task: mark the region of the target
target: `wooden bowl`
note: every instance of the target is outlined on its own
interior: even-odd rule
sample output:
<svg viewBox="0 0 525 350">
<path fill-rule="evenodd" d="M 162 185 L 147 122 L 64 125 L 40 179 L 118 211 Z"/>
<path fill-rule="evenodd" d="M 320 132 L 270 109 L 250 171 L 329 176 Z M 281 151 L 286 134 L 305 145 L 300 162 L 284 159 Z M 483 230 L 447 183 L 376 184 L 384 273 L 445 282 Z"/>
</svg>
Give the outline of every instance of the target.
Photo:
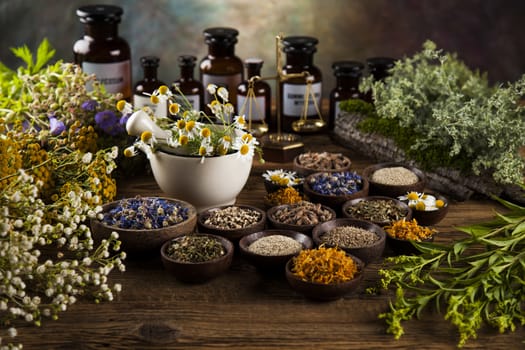
<svg viewBox="0 0 525 350">
<path fill-rule="evenodd" d="M 352 226 L 364 229 L 374 233 L 380 238 L 371 245 L 351 247 L 338 246 L 348 253 L 357 257 L 367 264 L 379 259 L 382 255 L 385 248 L 386 240 L 386 233 L 380 226 L 368 221 L 345 218 L 340 218 L 338 219 L 332 220 L 318 225 L 313 229 L 312 236 L 314 243 L 318 246 L 323 244 L 327 247 L 334 247 L 334 246 L 323 242 L 322 236 L 326 233 L 337 227 L 344 226 Z"/>
<path fill-rule="evenodd" d="M 250 234 L 240 239 L 239 244 L 239 248 L 242 256 L 254 266 L 263 271 L 283 271 L 283 268 L 288 260 L 299 253 L 299 251 L 293 254 L 279 255 L 264 255 L 255 253 L 249 250 L 250 245 L 261 238 L 276 235 L 280 235 L 292 238 L 302 244 L 302 249 L 311 249 L 313 246 L 313 242 L 311 238 L 304 234 L 296 231 L 279 229 L 271 229 Z"/>
<path fill-rule="evenodd" d="M 387 245 L 394 254 L 399 255 L 418 255 L 422 253 L 413 245 L 412 240 L 408 240 L 395 238 L 387 234 Z M 428 238 L 421 241 L 422 242 L 429 242 L 427 243 L 433 242 L 434 236 Z"/>
<path fill-rule="evenodd" d="M 236 242 L 242 237 L 252 233 L 261 231 L 265 228 L 266 222 L 266 212 L 263 210 L 253 206 L 247 205 L 225 205 L 227 206 L 214 207 L 198 214 L 197 223 L 198 231 L 202 233 L 207 233 L 221 236 Z M 206 224 L 206 220 L 217 211 L 225 209 L 231 207 L 237 207 L 243 209 L 251 210 L 255 212 L 259 215 L 259 220 L 249 226 L 236 228 L 222 228 L 218 226 Z"/>
<path fill-rule="evenodd" d="M 346 282 L 330 284 L 316 283 L 303 280 L 295 275 L 292 271 L 293 259 L 291 259 L 286 263 L 285 270 L 285 276 L 291 288 L 295 291 L 311 299 L 323 301 L 330 301 L 337 300 L 354 291 L 360 286 L 363 278 L 364 263 L 358 258 L 347 253 L 354 261 L 358 267 L 358 273 L 354 278 Z"/>
<path fill-rule="evenodd" d="M 217 240 L 222 244 L 226 251 L 226 254 L 216 259 L 208 261 L 195 263 L 178 261 L 174 259 L 167 254 L 167 249 L 172 242 L 172 240 L 165 242 L 162 246 L 160 251 L 163 265 L 165 269 L 173 274 L 178 281 L 190 283 L 202 283 L 214 278 L 222 274 L 228 270 L 232 263 L 234 252 L 234 246 L 229 240 L 223 237 L 214 235 L 193 233 L 194 235 L 207 236 Z M 180 239 L 180 237 L 174 239 Z"/>
<path fill-rule="evenodd" d="M 308 199 L 312 202 L 316 203 L 320 203 L 327 206 L 332 208 L 339 214 L 341 210 L 342 205 L 349 200 L 356 198 L 364 197 L 368 195 L 369 189 L 369 184 L 367 179 L 361 176 L 362 185 L 361 189 L 351 194 L 339 195 L 334 195 L 322 194 L 313 190 L 310 183 L 316 176 L 320 176 L 323 172 L 319 173 L 314 173 L 307 176 L 303 185 L 303 189 L 304 193 Z"/>
<path fill-rule="evenodd" d="M 412 217 L 421 225 L 426 226 L 430 226 L 435 225 L 442 221 L 447 214 L 449 210 L 449 202 L 447 198 L 437 193 L 433 192 L 425 192 L 425 194 L 434 196 L 438 200 L 442 200 L 445 204 L 444 206 L 436 210 L 428 211 L 417 210 L 414 208 L 412 208 Z"/>
<path fill-rule="evenodd" d="M 113 231 L 118 232 L 121 243 L 121 250 L 125 252 L 132 258 L 139 257 L 146 254 L 150 254 L 154 252 L 158 254 L 158 250 L 163 243 L 173 238 L 193 232 L 195 228 L 197 219 L 197 212 L 195 207 L 189 203 L 181 200 L 161 197 L 144 197 L 141 199 L 147 199 L 156 198 L 165 200 L 172 203 L 177 203 L 183 207 L 187 208 L 187 219 L 177 224 L 165 227 L 154 229 L 130 229 L 109 225 L 100 220 L 95 218 L 90 220 L 90 224 L 93 238 L 96 241 L 109 238 Z M 105 204 L 103 204 L 101 214 L 105 215 L 122 203 L 120 200 Z"/>
<path fill-rule="evenodd" d="M 370 166 L 364 169 L 363 173 L 363 177 L 369 181 L 369 194 L 396 198 L 407 193 L 412 191 L 421 192 L 424 190 L 426 183 L 426 176 L 422 171 L 414 167 L 404 164 L 391 162 L 389 163 L 381 163 Z M 402 167 L 407 169 L 414 173 L 418 178 L 418 182 L 408 185 L 392 185 L 384 184 L 372 181 L 372 175 L 378 170 L 388 168 L 392 168 L 394 167 Z"/>
<path fill-rule="evenodd" d="M 286 208 L 295 208 L 299 209 L 300 203 L 294 204 L 286 204 L 272 207 L 268 209 L 266 213 L 267 219 L 269 226 L 275 229 L 290 230 L 300 232 L 305 234 L 311 236 L 313 228 L 318 224 L 325 221 L 331 220 L 336 218 L 336 212 L 331 208 L 325 205 L 318 203 L 305 202 L 316 206 L 320 206 L 320 209 L 327 213 L 327 218 L 320 218 L 320 220 L 311 224 L 298 224 L 286 223 L 279 221 L 275 214 Z"/>
<path fill-rule="evenodd" d="M 390 224 L 391 222 L 399 220 L 404 218 L 409 221 L 412 217 L 412 209 L 404 202 L 397 199 L 383 196 L 367 196 L 365 197 L 358 198 L 347 201 L 343 204 L 341 212 L 343 217 L 355 219 L 360 220 L 370 221 L 374 223 L 379 226 L 384 226 Z M 373 202 L 376 201 L 392 201 L 399 210 L 405 214 L 401 216 L 390 215 L 388 220 L 379 220 L 366 213 L 359 214 L 355 213 L 351 213 L 349 210 L 353 207 L 363 202 Z"/>
<path fill-rule="evenodd" d="M 300 175 L 305 177 L 311 174 L 318 172 L 331 172 L 348 171 L 351 166 L 351 162 L 350 158 L 339 153 L 319 152 L 308 152 L 297 155 L 293 160 L 293 169 Z M 315 155 L 337 157 L 341 164 L 338 168 L 331 166 L 330 167 L 312 166 L 306 165 L 302 160 L 309 155 Z"/>
</svg>

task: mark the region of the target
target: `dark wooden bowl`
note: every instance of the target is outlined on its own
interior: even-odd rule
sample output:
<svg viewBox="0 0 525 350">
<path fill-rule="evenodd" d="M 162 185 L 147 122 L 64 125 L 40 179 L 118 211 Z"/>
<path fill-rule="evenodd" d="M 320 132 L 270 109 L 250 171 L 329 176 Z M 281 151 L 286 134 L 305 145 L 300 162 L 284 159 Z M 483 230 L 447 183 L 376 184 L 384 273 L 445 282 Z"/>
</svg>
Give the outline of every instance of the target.
<svg viewBox="0 0 525 350">
<path fill-rule="evenodd" d="M 240 239 L 239 246 L 240 251 L 243 257 L 253 265 L 259 269 L 265 271 L 283 271 L 283 268 L 288 260 L 299 253 L 284 255 L 263 255 L 254 253 L 249 250 L 249 246 L 260 238 L 273 235 L 281 235 L 293 238 L 295 240 L 301 243 L 303 247 L 302 249 L 311 249 L 313 246 L 313 242 L 311 238 L 304 234 L 296 231 L 277 229 L 271 229 L 250 234 Z"/>
<path fill-rule="evenodd" d="M 367 196 L 363 197 L 354 199 L 348 201 L 343 204 L 341 212 L 343 217 L 361 220 L 370 221 L 382 227 L 391 224 L 391 222 L 399 220 L 403 218 L 409 221 L 412 217 L 412 209 L 404 202 L 394 198 L 382 196 Z M 396 206 L 402 209 L 406 214 L 402 217 L 396 218 L 392 218 L 392 220 L 382 221 L 372 220 L 372 218 L 368 216 L 364 215 L 354 215 L 349 212 L 350 208 L 364 201 L 388 201 L 386 200 L 393 201 L 396 205 Z"/>
<path fill-rule="evenodd" d="M 307 176 L 303 185 L 303 189 L 304 193 L 308 199 L 312 202 L 316 203 L 320 203 L 329 207 L 335 210 L 338 215 L 341 211 L 341 208 L 343 204 L 349 200 L 356 198 L 364 197 L 368 195 L 369 189 L 369 183 L 366 178 L 362 177 L 362 188 L 358 191 L 351 194 L 341 195 L 330 195 L 322 194 L 313 190 L 310 185 L 309 182 L 311 179 L 323 173 L 324 172 L 314 173 Z"/>
<path fill-rule="evenodd" d="M 270 227 L 276 229 L 297 231 L 305 234 L 311 236 L 313 228 L 319 223 L 309 225 L 305 225 L 291 224 L 281 222 L 277 220 L 274 214 L 283 208 L 289 207 L 291 204 L 285 204 L 283 205 L 275 206 L 268 209 L 266 213 L 268 222 Z M 330 213 L 331 217 L 326 221 L 331 220 L 336 218 L 336 213 L 333 209 L 326 205 L 320 204 L 322 208 Z"/>
<path fill-rule="evenodd" d="M 332 172 L 349 171 L 351 164 L 351 159 L 346 156 L 342 155 L 342 159 L 343 165 L 339 168 L 322 168 L 324 169 L 308 167 L 301 163 L 301 159 L 304 155 L 304 153 L 296 156 L 293 160 L 293 168 L 296 172 L 298 174 L 305 177 L 311 174 L 318 172 Z M 322 152 L 310 152 L 313 153 L 324 153 Z"/>
<path fill-rule="evenodd" d="M 161 258 L 164 268 L 173 274 L 178 281 L 189 283 L 202 283 L 214 278 L 227 271 L 231 265 L 234 253 L 234 246 L 229 240 L 223 237 L 215 235 L 193 233 L 196 235 L 204 235 L 218 240 L 222 244 L 226 251 L 226 254 L 216 259 L 204 262 L 193 263 L 177 261 L 167 255 L 166 251 L 172 240 L 165 242 L 161 248 Z"/>
<path fill-rule="evenodd" d="M 408 240 L 395 238 L 387 234 L 387 245 L 394 254 L 399 255 L 418 255 L 422 253 L 413 245 L 412 240 Z M 433 236 L 421 241 L 422 242 L 433 242 L 435 236 Z"/>
<path fill-rule="evenodd" d="M 198 232 L 212 234 L 222 236 L 233 241 L 237 241 L 244 236 L 252 233 L 261 231 L 265 228 L 266 222 L 266 212 L 259 208 L 248 205 L 227 205 L 208 209 L 198 214 L 197 223 Z M 254 210 L 260 214 L 260 220 L 252 225 L 246 227 L 234 229 L 228 229 L 206 224 L 205 222 L 214 211 L 225 209 L 232 206 L 238 207 L 240 208 Z"/>
<path fill-rule="evenodd" d="M 323 301 L 330 301 L 337 300 L 354 291 L 360 286 L 363 278 L 364 263 L 358 258 L 349 254 L 358 266 L 358 272 L 356 276 L 349 281 L 340 283 L 328 284 L 316 283 L 304 281 L 295 275 L 292 271 L 293 258 L 286 263 L 285 270 L 286 279 L 292 289 L 308 298 Z"/>
<path fill-rule="evenodd" d="M 127 229 L 108 225 L 101 221 L 95 218 L 91 219 L 90 223 L 92 234 L 92 238 L 96 241 L 109 238 L 112 232 L 118 232 L 121 243 L 121 250 L 127 253 L 130 257 L 135 258 L 155 252 L 157 254 L 159 249 L 163 243 L 173 238 L 193 232 L 195 228 L 197 219 L 197 212 L 195 207 L 189 203 L 181 200 L 169 198 L 158 197 L 154 197 L 175 203 L 179 203 L 182 206 L 188 208 L 188 218 L 182 222 L 174 225 L 156 229 Z M 119 200 L 102 205 L 102 214 L 107 213 L 122 202 Z M 142 197 L 145 199 L 153 197 Z"/>
<path fill-rule="evenodd" d="M 412 216 L 420 225 L 425 226 L 431 226 L 437 224 L 444 219 L 447 214 L 449 210 L 449 202 L 447 198 L 437 193 L 433 192 L 425 192 L 425 194 L 433 195 L 437 200 L 440 199 L 446 204 L 443 207 L 436 210 L 430 211 L 423 211 L 412 208 Z"/>
<path fill-rule="evenodd" d="M 385 248 L 386 240 L 386 232 L 380 226 L 368 221 L 345 218 L 341 218 L 333 220 L 317 225 L 313 230 L 312 235 L 314 243 L 318 246 L 323 244 L 322 235 L 337 227 L 344 226 L 352 226 L 362 228 L 368 231 L 374 232 L 379 238 L 374 244 L 360 247 L 339 247 L 348 253 L 357 257 L 367 264 L 376 260 L 381 257 Z M 324 244 L 327 247 L 333 247 L 332 245 Z"/>
<path fill-rule="evenodd" d="M 363 177 L 369 181 L 369 194 L 397 198 L 398 196 L 405 195 L 409 192 L 413 191 L 422 193 L 426 185 L 426 175 L 420 170 L 412 166 L 399 163 L 391 162 L 389 163 L 381 163 L 370 166 L 364 169 L 363 173 Z M 375 182 L 371 180 L 373 173 L 377 170 L 391 167 L 403 167 L 413 172 L 419 179 L 419 181 L 410 185 L 388 185 Z"/>
</svg>

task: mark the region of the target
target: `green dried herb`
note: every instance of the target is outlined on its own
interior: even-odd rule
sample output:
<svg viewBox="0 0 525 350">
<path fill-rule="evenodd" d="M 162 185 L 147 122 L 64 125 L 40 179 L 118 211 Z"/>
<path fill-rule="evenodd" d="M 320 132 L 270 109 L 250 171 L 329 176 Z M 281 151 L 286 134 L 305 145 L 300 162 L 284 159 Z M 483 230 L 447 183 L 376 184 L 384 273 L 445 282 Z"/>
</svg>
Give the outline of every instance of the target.
<svg viewBox="0 0 525 350">
<path fill-rule="evenodd" d="M 489 85 L 486 76 L 471 70 L 453 54 L 441 52 L 432 41 L 427 41 L 423 46 L 423 50 L 412 57 L 408 57 L 398 61 L 385 81 L 373 82 L 371 78 L 365 79 L 361 86 L 362 91 L 372 88 L 377 115 L 367 112 L 367 118 L 357 127 L 366 132 L 378 132 L 392 139 L 406 152 L 407 156 L 416 161 L 423 167 L 430 170 L 441 166 L 451 167 L 477 175 L 484 173 L 491 174 L 495 181 L 503 184 L 522 182 L 525 160 L 519 155 L 519 150 L 525 143 L 525 107 L 517 102 L 525 95 L 525 75 L 513 83 L 494 87 Z M 362 110 L 364 106 L 353 106 Z"/>
<path fill-rule="evenodd" d="M 498 214 L 492 221 L 458 228 L 469 236 L 448 245 L 429 243 L 413 243 L 422 253 L 421 255 L 392 257 L 385 259 L 385 266 L 379 272 L 382 277 L 381 282 L 384 288 L 395 287 L 396 294 L 388 312 L 382 313 L 379 317 L 386 320 L 388 327 L 387 331 L 398 339 L 404 332 L 401 322 L 421 317 L 424 309 L 434 305 L 439 312 L 444 311 L 444 318 L 457 327 L 459 334 L 458 346 L 462 347 L 471 338 L 476 338 L 477 332 L 484 323 L 498 329 L 500 333 L 515 330 L 517 325 L 525 325 L 525 208 L 497 198 L 510 211 L 504 215 Z"/>
<path fill-rule="evenodd" d="M 167 249 L 167 255 L 177 261 L 195 263 L 209 261 L 220 257 L 226 254 L 226 251 L 221 242 L 214 238 L 203 235 L 189 235 L 174 239 Z"/>
</svg>

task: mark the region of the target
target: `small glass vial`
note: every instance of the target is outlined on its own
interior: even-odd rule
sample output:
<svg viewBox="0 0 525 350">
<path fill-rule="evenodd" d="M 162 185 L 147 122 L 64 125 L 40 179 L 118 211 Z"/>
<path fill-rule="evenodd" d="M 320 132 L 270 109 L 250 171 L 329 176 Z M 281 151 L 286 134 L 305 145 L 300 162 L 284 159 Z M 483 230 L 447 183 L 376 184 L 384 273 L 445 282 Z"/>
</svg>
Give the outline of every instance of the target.
<svg viewBox="0 0 525 350">
<path fill-rule="evenodd" d="M 168 109 L 166 100 L 161 99 L 158 104 L 154 104 L 151 102 L 150 95 L 157 89 L 165 83 L 157 79 L 157 72 L 160 60 L 157 56 L 145 56 L 140 59 L 143 70 L 143 79 L 137 82 L 134 87 L 133 104 L 136 109 L 142 108 L 147 106 L 153 110 L 155 116 L 163 118 L 167 116 L 167 111 Z"/>
<path fill-rule="evenodd" d="M 107 91 L 111 93 L 121 93 L 124 99 L 131 101 L 132 93 L 131 64 L 131 57 L 130 48 L 126 40 L 118 36 L 118 24 L 120 23 L 123 10 L 121 7 L 109 5 L 88 5 L 77 8 L 76 14 L 84 25 L 84 37 L 75 42 L 73 47 L 75 63 L 79 65 L 86 74 L 95 74 L 98 81 L 104 84 Z"/>
<path fill-rule="evenodd" d="M 288 78 L 280 82 L 280 110 L 282 125 L 282 129 L 287 132 L 293 132 L 292 123 L 302 118 L 304 114 L 303 108 L 306 98 L 308 98 L 308 105 L 306 115 L 306 119 L 321 119 L 315 107 L 314 98 L 319 109 L 321 108 L 322 88 L 322 74 L 319 68 L 313 64 L 313 56 L 316 51 L 316 47 L 318 39 L 306 36 L 292 36 L 283 38 L 283 50 L 286 55 L 286 62 L 282 70 L 282 75 L 293 74 L 308 73 L 311 79 L 310 94 L 306 97 L 307 85 L 307 78 L 303 76 Z"/>
<path fill-rule="evenodd" d="M 240 84 L 237 89 L 237 110 L 239 114 L 244 114 L 250 130 L 254 130 L 255 132 L 260 134 L 268 131 L 268 123 L 271 117 L 271 87 L 267 82 L 260 80 L 263 60 L 259 58 L 249 58 L 245 60 L 245 66 L 247 75 L 247 79 Z M 249 80 L 257 76 L 259 79 Z"/>
<path fill-rule="evenodd" d="M 209 84 L 214 84 L 220 87 L 225 87 L 229 93 L 229 102 L 235 107 L 237 103 L 236 97 L 237 91 L 237 87 L 243 80 L 243 63 L 241 59 L 235 55 L 235 46 L 239 32 L 235 29 L 222 27 L 204 29 L 205 42 L 208 46 L 208 54 L 200 61 L 200 80 L 205 88 L 204 101 L 207 105 L 214 99 L 208 92 L 206 88 Z"/>
<path fill-rule="evenodd" d="M 178 100 L 179 103 L 184 107 L 190 107 L 185 105 L 189 102 L 191 104 L 191 109 L 198 111 L 204 110 L 204 89 L 202 83 L 199 81 L 194 79 L 194 67 L 195 67 L 197 58 L 195 56 L 187 55 L 178 56 L 178 60 L 180 69 L 180 75 L 179 79 L 173 82 L 171 90 Z M 175 88 L 176 86 L 185 97 L 187 102 L 180 99 L 178 95 L 179 93 Z"/>
<path fill-rule="evenodd" d="M 340 102 L 350 99 L 361 99 L 365 96 L 359 91 L 359 85 L 364 67 L 363 63 L 355 61 L 337 61 L 332 64 L 333 73 L 336 78 L 336 87 L 330 92 L 329 114 L 328 129 L 332 131 L 335 125 L 335 121 L 340 111 Z"/>
</svg>

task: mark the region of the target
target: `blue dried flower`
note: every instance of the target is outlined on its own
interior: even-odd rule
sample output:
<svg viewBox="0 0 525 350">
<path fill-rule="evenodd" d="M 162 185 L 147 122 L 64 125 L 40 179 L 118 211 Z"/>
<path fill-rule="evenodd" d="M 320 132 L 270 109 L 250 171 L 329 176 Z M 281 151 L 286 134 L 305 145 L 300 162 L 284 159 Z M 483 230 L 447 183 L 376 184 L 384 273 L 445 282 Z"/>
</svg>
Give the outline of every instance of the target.
<svg viewBox="0 0 525 350">
<path fill-rule="evenodd" d="M 99 112 L 95 115 L 95 121 L 98 126 L 107 134 L 113 136 L 119 135 L 124 132 L 124 128 L 120 123 L 120 118 L 116 116 L 114 112 L 110 110 L 107 110 Z"/>
<path fill-rule="evenodd" d="M 91 112 L 95 111 L 99 104 L 96 100 L 88 100 L 82 103 L 81 108 L 85 110 L 86 111 L 91 111 Z"/>
<path fill-rule="evenodd" d="M 63 122 L 58 120 L 54 115 L 49 117 L 50 125 L 50 131 L 53 136 L 55 136 L 60 135 L 64 130 L 65 132 L 65 126 Z"/>
<path fill-rule="evenodd" d="M 325 195 L 348 195 L 353 194 L 359 191 L 363 188 L 362 178 L 356 172 L 337 172 L 331 173 L 325 172 L 311 178 L 309 184 L 313 191 Z"/>
</svg>

